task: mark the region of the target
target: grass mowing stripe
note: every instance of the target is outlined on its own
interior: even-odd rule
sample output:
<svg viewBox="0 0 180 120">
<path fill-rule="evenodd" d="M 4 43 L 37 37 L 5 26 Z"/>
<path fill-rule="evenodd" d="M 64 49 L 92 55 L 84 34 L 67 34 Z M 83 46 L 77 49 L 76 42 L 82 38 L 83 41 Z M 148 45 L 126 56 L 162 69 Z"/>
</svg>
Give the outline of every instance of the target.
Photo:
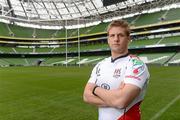
<svg viewBox="0 0 180 120">
<path fill-rule="evenodd" d="M 180 95 L 177 96 L 171 101 L 163 108 L 156 114 L 149 120 L 155 120 L 159 117 L 170 107 L 178 100 L 180 99 Z"/>
<path fill-rule="evenodd" d="M 92 67 L 67 67 L 69 68 L 61 67 L 12 67 L 8 68 L 0 68 L 0 120 L 97 120 L 97 107 L 89 105 L 83 102 L 82 97 L 83 90 L 86 83 L 91 73 Z M 155 111 L 159 111 L 171 101 L 173 97 L 179 95 L 180 73 L 179 75 L 180 67 L 149 67 L 150 73 L 151 75 L 146 97 L 142 105 L 141 104 L 142 112 L 142 120 L 148 120 L 158 112 Z M 179 120 L 178 115 L 180 111 L 174 103 L 173 105 L 158 118 L 158 120 L 164 120 L 164 118 L 168 120 L 174 120 L 172 117 L 175 113 L 177 120 Z M 172 112 L 176 112 L 169 115 L 169 111 Z M 178 100 L 175 104 L 179 104 Z"/>
<path fill-rule="evenodd" d="M 53 96 L 50 98 L 48 97 L 47 99 L 38 97 L 36 96 L 30 98 L 32 99 L 27 100 L 29 99 L 25 99 L 25 101 L 20 100 L 22 101 L 21 102 L 27 103 L 29 102 L 33 102 L 31 101 L 38 102 L 36 101 L 43 103 L 40 107 L 34 107 L 34 109 L 28 109 L 22 111 L 24 112 L 21 112 L 22 116 L 25 115 L 27 116 L 25 117 L 32 116 L 32 113 L 36 113 L 40 111 L 46 112 L 46 109 L 47 111 L 50 107 L 51 109 L 51 106 L 59 106 L 60 109 L 61 107 L 61 109 L 65 107 L 67 107 L 67 105 L 63 105 L 69 103 L 70 103 L 80 98 L 74 97 L 74 94 L 70 94 L 67 96 L 66 94 L 66 98 L 62 99 L 59 98 L 62 96 Z M 16 112 L 20 112 L 22 110 L 15 112 L 14 112 L 10 114 L 7 114 L 7 119 L 8 117 L 9 116 L 14 116 L 18 113 Z M 49 115 L 48 117 L 50 117 Z"/>
</svg>

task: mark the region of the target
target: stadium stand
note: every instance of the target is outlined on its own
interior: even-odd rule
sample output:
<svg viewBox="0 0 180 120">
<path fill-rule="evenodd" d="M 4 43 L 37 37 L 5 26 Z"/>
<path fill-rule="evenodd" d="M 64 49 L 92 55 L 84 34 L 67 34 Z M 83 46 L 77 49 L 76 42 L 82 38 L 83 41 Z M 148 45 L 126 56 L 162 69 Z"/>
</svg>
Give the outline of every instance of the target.
<svg viewBox="0 0 180 120">
<path fill-rule="evenodd" d="M 155 38 L 157 39 L 152 39 L 138 40 L 132 40 L 129 46 L 130 47 L 135 47 L 139 46 L 152 45 L 158 43 L 158 41 L 162 38 Z"/>
<path fill-rule="evenodd" d="M 165 11 L 161 11 L 159 12 L 151 13 L 140 15 L 140 16 L 136 21 L 134 24 L 136 26 L 140 26 L 145 25 L 152 24 L 160 22 L 163 22 L 161 20 L 162 16 L 167 12 Z"/>
<path fill-rule="evenodd" d="M 12 48 L 13 47 L 5 47 L 1 46 L 0 48 L 0 52 L 3 53 L 13 53 L 14 52 Z"/>
<path fill-rule="evenodd" d="M 62 65 L 67 63 L 73 65 L 78 64 L 79 60 L 78 56 L 78 52 L 85 53 L 92 54 L 92 57 L 81 56 L 81 60 L 85 60 L 81 64 L 87 64 L 87 61 L 95 61 L 94 63 L 100 59 L 96 54 L 99 55 L 99 52 L 109 51 L 109 48 L 107 44 L 107 35 L 106 31 L 109 21 L 103 21 L 105 13 L 100 17 L 100 21 L 94 25 L 91 22 L 92 18 L 88 17 L 87 21 L 93 25 L 88 25 L 88 22 L 82 21 L 85 27 L 66 29 L 64 25 L 61 29 L 45 29 L 32 27 L 23 27 L 18 25 L 12 21 L 8 24 L 0 22 L 0 53 L 6 57 L 1 59 L 2 63 L 1 66 L 6 65 L 22 65 L 26 66 L 33 65 L 37 65 L 38 60 L 42 62 L 41 66 L 42 65 Z M 163 65 L 167 63 L 171 63 L 176 57 L 179 53 L 173 47 L 173 52 L 168 50 L 167 46 L 176 47 L 180 45 L 179 22 L 180 17 L 178 13 L 180 12 L 180 8 L 166 9 L 161 9 L 153 13 L 151 9 L 147 10 L 145 8 L 141 8 L 147 12 L 140 11 L 139 14 L 127 17 L 121 17 L 121 19 L 124 19 L 130 23 L 132 31 L 132 40 L 129 46 L 130 51 L 132 48 L 147 63 L 151 64 L 152 63 L 159 64 Z M 78 24 L 77 20 L 74 21 L 70 19 L 66 24 L 65 21 L 53 21 L 52 23 L 56 24 L 61 25 L 69 24 L 71 26 Z M 156 51 L 155 53 L 151 51 L 143 54 L 137 52 L 144 50 L 148 51 L 146 48 L 152 49 Z M 18 55 L 23 57 L 17 58 L 7 58 L 12 55 Z M 159 46 L 166 48 L 166 52 L 162 50 L 160 51 L 157 50 Z M 68 61 L 65 61 L 66 49 L 66 39 L 67 41 L 67 53 Z M 51 21 L 45 21 L 45 24 L 51 24 Z M 28 55 L 32 55 L 34 58 L 29 57 Z M 45 55 L 43 56 L 38 56 L 36 55 Z M 36 20 L 36 26 L 38 23 Z M 79 39 L 80 43 L 77 43 Z M 49 55 L 53 55 L 50 58 Z M 80 46 L 80 48 L 77 47 Z"/>
<path fill-rule="evenodd" d="M 180 19 L 180 15 L 178 14 L 176 14 L 180 12 L 180 8 L 176 8 L 178 9 L 173 9 L 169 10 L 166 16 L 165 17 L 165 21 L 179 20 Z"/>
<path fill-rule="evenodd" d="M 158 44 L 167 44 L 165 45 L 172 44 L 178 44 L 176 45 L 180 44 L 180 36 L 176 36 L 172 37 L 167 37 L 163 38 L 161 42 Z"/>
<path fill-rule="evenodd" d="M 46 48 L 35 48 L 35 51 L 33 51 L 37 53 L 46 52 L 51 52 L 52 48 L 48 48 L 44 47 Z"/>
<path fill-rule="evenodd" d="M 33 48 L 24 48 L 16 47 L 13 49 L 15 49 L 17 53 L 32 53 L 33 52 Z"/>
<path fill-rule="evenodd" d="M 167 63 L 173 64 L 174 63 L 178 63 L 179 65 L 180 61 L 180 53 L 178 53 Z"/>
<path fill-rule="evenodd" d="M 113 2 L 117 1 L 118 3 L 108 6 L 103 6 L 104 0 L 0 0 L 0 90 L 0 120 L 81 120 L 94 120 L 98 119 L 97 112 L 94 107 L 89 106 L 83 103 L 82 98 L 82 92 L 89 76 L 93 66 L 105 58 L 110 57 L 110 49 L 107 43 L 107 27 L 112 20 L 117 20 L 121 19 L 125 20 L 130 24 L 131 30 L 131 41 L 129 44 L 129 53 L 136 55 L 147 64 L 150 74 L 150 81 L 148 87 L 148 93 L 142 106 L 142 120 L 180 120 L 179 111 L 179 85 L 180 47 L 180 0 L 122 0 L 107 0 Z"/>
<path fill-rule="evenodd" d="M 17 37 L 33 38 L 33 36 L 36 38 L 49 38 L 53 37 L 60 38 L 65 38 L 66 36 L 66 31 L 65 29 L 57 30 L 38 29 L 34 29 L 25 27 L 21 27 L 16 25 L 8 24 L 9 27 L 11 31 L 9 31 L 6 24 L 2 23 L 0 25 L 1 32 L 0 35 L 3 36 L 11 36 L 8 34 L 12 31 L 13 34 L 14 32 L 14 36 Z M 127 20 L 133 26 L 139 26 L 153 24 L 161 22 L 165 22 L 169 21 L 178 20 L 180 19 L 180 16 L 174 13 L 178 13 L 180 10 L 180 8 L 176 8 L 178 9 L 172 9 L 168 11 L 163 11 L 152 13 L 148 13 L 140 15 L 133 17 L 128 18 L 124 19 Z M 107 25 L 110 23 L 101 23 L 98 25 L 89 27 L 81 28 L 80 29 L 80 35 L 94 34 L 104 32 L 106 31 Z M 77 29 L 70 29 L 68 30 L 67 31 L 67 36 L 70 37 L 77 36 L 78 34 Z M 7 29 L 4 29 L 5 28 Z"/>
<path fill-rule="evenodd" d="M 8 25 L 12 32 L 14 33 L 14 37 L 21 37 L 19 38 L 23 37 L 28 38 L 32 38 L 33 36 L 32 37 L 33 33 L 33 29 L 31 28 L 17 26 L 17 25 L 10 24 Z"/>
<path fill-rule="evenodd" d="M 139 55 L 140 59 L 144 61 L 146 63 L 161 64 L 162 65 L 166 63 L 175 53 L 153 53 L 149 54 L 141 54 Z"/>
<path fill-rule="evenodd" d="M 8 67 L 9 65 L 9 63 L 1 58 L 0 61 L 0 66 L 3 67 Z"/>
</svg>

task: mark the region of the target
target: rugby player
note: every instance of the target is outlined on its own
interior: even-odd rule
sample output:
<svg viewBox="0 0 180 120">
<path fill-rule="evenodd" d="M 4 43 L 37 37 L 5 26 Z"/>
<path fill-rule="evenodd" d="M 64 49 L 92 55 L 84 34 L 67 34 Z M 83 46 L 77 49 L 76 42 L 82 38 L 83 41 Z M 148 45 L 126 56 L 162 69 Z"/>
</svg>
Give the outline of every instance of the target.
<svg viewBox="0 0 180 120">
<path fill-rule="evenodd" d="M 129 54 L 128 49 L 128 45 L 130 41 L 130 28 L 127 22 L 121 20 L 117 20 L 111 22 L 107 29 L 108 37 L 108 43 L 111 50 L 111 57 L 106 58 L 98 63 L 94 68 L 88 81 L 85 87 L 83 97 L 84 101 L 90 104 L 97 105 L 99 113 L 98 119 L 101 120 L 140 120 L 141 117 L 140 106 L 144 98 L 146 90 L 148 84 L 149 74 L 147 67 L 139 58 L 134 55 Z"/>
</svg>

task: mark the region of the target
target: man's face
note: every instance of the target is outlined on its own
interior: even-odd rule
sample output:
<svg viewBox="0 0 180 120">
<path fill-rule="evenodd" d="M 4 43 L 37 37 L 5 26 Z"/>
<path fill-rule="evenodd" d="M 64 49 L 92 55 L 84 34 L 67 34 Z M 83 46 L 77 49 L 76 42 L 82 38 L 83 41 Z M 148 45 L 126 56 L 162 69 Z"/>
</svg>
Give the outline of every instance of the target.
<svg viewBox="0 0 180 120">
<path fill-rule="evenodd" d="M 109 30 L 108 39 L 108 43 L 111 49 L 111 52 L 115 53 L 122 54 L 126 52 L 127 52 L 129 40 L 130 40 L 130 37 L 126 35 L 125 30 L 125 28 L 119 27 L 113 27 Z"/>
</svg>

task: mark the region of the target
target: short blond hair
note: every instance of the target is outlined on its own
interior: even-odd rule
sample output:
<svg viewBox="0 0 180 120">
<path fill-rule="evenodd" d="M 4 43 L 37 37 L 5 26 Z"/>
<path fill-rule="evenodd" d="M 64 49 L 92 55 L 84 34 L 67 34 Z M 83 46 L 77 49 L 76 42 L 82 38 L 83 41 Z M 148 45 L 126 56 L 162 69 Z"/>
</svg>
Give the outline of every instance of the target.
<svg viewBox="0 0 180 120">
<path fill-rule="evenodd" d="M 130 32 L 131 32 L 129 24 L 125 21 L 123 20 L 115 20 L 113 21 L 108 25 L 107 30 L 108 35 L 109 34 L 109 30 L 113 27 L 120 27 L 125 28 L 125 32 L 127 36 L 130 36 Z"/>
</svg>

